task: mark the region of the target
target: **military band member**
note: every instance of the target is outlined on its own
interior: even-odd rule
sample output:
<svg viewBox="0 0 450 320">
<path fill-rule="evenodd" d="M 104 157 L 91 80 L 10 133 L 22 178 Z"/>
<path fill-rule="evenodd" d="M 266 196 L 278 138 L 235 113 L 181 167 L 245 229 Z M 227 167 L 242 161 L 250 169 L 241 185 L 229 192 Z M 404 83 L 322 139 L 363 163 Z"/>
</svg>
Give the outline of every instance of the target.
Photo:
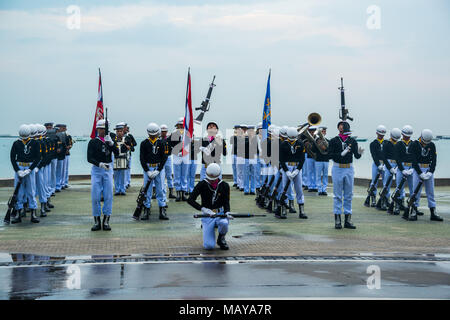
<svg viewBox="0 0 450 320">
<path fill-rule="evenodd" d="M 284 143 L 287 142 L 287 132 L 289 128 L 288 126 L 284 126 L 279 129 L 279 152 L 280 162 L 282 157 L 283 156 L 281 156 L 284 151 L 281 150 Z M 289 184 L 289 186 L 286 193 L 288 202 L 289 212 L 292 213 L 296 213 L 295 207 L 294 204 L 294 194 L 292 184 Z M 276 177 L 276 181 L 280 178 L 282 179 L 283 177 L 279 167 L 277 168 Z M 276 213 L 280 214 L 281 212 L 281 207 L 277 207 L 276 209 Z M 277 199 L 279 200 L 281 196 L 281 190 L 277 195 Z M 284 181 L 282 185 L 285 185 Z M 280 189 L 283 190 L 283 188 Z"/>
<path fill-rule="evenodd" d="M 433 136 L 432 131 L 424 128 L 419 139 L 411 143 L 410 152 L 414 155 L 412 165 L 414 170 L 413 177 L 414 191 L 421 180 L 423 184 L 418 191 L 415 201 L 409 220 L 413 221 L 417 220 L 417 215 L 424 215 L 418 210 L 422 188 L 424 185 L 428 202 L 428 206 L 430 210 L 430 220 L 435 221 L 443 221 L 443 218 L 436 213 L 436 203 L 434 197 L 434 175 L 437 159 L 436 145 L 432 142 Z"/>
<path fill-rule="evenodd" d="M 91 186 L 92 212 L 95 222 L 91 230 L 93 231 L 97 231 L 102 229 L 108 231 L 112 230 L 109 224 L 112 211 L 113 197 L 113 163 L 112 154 L 117 157 L 119 153 L 117 144 L 113 140 L 110 135 L 106 135 L 105 126 L 106 121 L 103 118 L 96 123 L 97 137 L 89 141 L 87 153 L 87 161 L 92 164 L 91 175 Z M 104 203 L 102 208 L 101 203 L 102 194 Z M 103 220 L 101 223 L 101 215 L 103 212 Z"/>
<path fill-rule="evenodd" d="M 40 161 L 39 148 L 39 143 L 35 140 L 31 138 L 31 129 L 29 125 L 21 125 L 19 129 L 19 134 L 20 138 L 13 143 L 10 154 L 11 163 L 15 172 L 15 187 L 20 180 L 22 181 L 19 190 L 15 209 L 11 216 L 11 222 L 12 224 L 21 222 L 21 214 L 24 209 L 24 203 L 28 201 L 28 206 L 31 210 L 31 223 L 39 223 L 39 220 L 36 214 L 37 204 L 35 197 L 36 195 L 36 186 L 35 169 L 38 165 Z M 22 217 L 26 214 L 23 212 Z"/>
<path fill-rule="evenodd" d="M 288 128 L 286 133 L 287 139 L 280 144 L 280 163 L 282 178 L 282 186 L 281 190 L 284 190 L 286 183 L 290 182 L 291 186 L 293 183 L 296 194 L 296 201 L 299 207 L 299 218 L 304 220 L 308 218 L 304 210 L 304 198 L 302 186 L 302 175 L 300 174 L 304 161 L 305 148 L 301 140 L 298 139 L 298 132 L 296 128 L 292 127 Z M 279 210 L 275 217 L 280 218 Z M 289 203 L 289 207 L 293 207 L 293 203 Z M 288 197 L 286 200 L 286 204 L 289 199 Z M 279 194 L 281 197 L 281 192 Z"/>
<path fill-rule="evenodd" d="M 47 196 L 47 207 L 51 209 L 55 207 L 53 205 L 50 201 L 53 192 L 52 187 L 52 166 L 53 152 L 54 148 L 52 140 L 48 132 L 52 130 L 53 124 L 50 122 L 44 124 L 45 130 L 44 140 L 46 145 L 46 157 L 44 175 L 45 173 L 45 189 Z"/>
<path fill-rule="evenodd" d="M 166 162 L 164 166 L 164 174 L 163 178 L 166 178 L 162 180 L 166 180 L 167 180 L 167 185 L 169 192 L 169 197 L 170 199 L 174 199 L 176 198 L 173 192 L 174 183 L 173 182 L 172 157 L 172 146 L 169 140 L 168 141 L 169 136 L 167 135 L 168 131 L 168 129 L 167 125 L 163 124 L 160 126 L 161 130 L 161 140 L 164 142 L 165 146 L 165 151 L 167 158 Z M 165 185 L 164 187 L 164 192 L 166 192 Z M 163 185 L 166 183 L 163 181 Z"/>
<path fill-rule="evenodd" d="M 166 200 L 163 191 L 163 178 L 160 173 L 163 171 L 167 157 L 165 151 L 165 143 L 159 138 L 160 132 L 160 127 L 155 123 L 150 123 L 147 127 L 148 138 L 142 141 L 140 145 L 140 162 L 144 172 L 144 186 L 150 178 L 152 180 L 155 187 L 157 200 L 159 208 L 159 220 L 167 220 L 169 219 L 166 214 Z M 141 220 L 147 220 L 149 219 L 151 204 L 151 188 L 148 188 L 147 195 L 144 205 L 144 214 Z"/>
<path fill-rule="evenodd" d="M 64 131 L 65 124 L 58 124 L 54 127 L 58 130 L 57 131 L 56 135 L 58 139 L 57 141 L 56 152 L 57 161 L 56 172 L 56 181 L 55 192 L 61 192 L 62 188 L 62 184 L 64 172 L 64 162 L 66 155 L 66 135 Z"/>
<path fill-rule="evenodd" d="M 340 121 L 338 124 L 339 135 L 330 140 L 329 147 L 329 154 L 334 163 L 332 169 L 332 175 L 334 199 L 333 209 L 335 220 L 335 229 L 342 229 L 341 220 L 342 208 L 345 216 L 345 221 L 344 228 L 354 229 L 356 228 L 351 222 L 354 179 L 353 157 L 360 159 L 364 151 L 363 147 L 358 147 L 357 141 L 351 137 L 350 125 L 345 121 Z"/>
<path fill-rule="evenodd" d="M 311 150 L 316 154 L 315 165 L 315 178 L 316 184 L 318 191 L 318 196 L 327 196 L 328 177 L 329 159 L 328 154 L 322 154 L 314 143 Z M 326 133 L 327 127 L 320 127 L 319 130 L 321 130 L 323 136 L 325 137 Z M 329 140 L 325 138 L 328 143 L 329 145 Z"/>
<path fill-rule="evenodd" d="M 244 157 L 245 161 L 244 168 L 244 195 L 256 195 L 256 184 L 257 172 L 256 172 L 258 152 L 258 139 L 255 133 L 255 128 L 252 124 L 247 127 L 247 135 L 245 138 L 245 152 Z"/>
<path fill-rule="evenodd" d="M 115 144 L 117 144 L 119 152 L 117 156 L 114 156 L 114 166 L 113 170 L 114 174 L 115 196 L 126 195 L 126 171 L 128 166 L 127 163 L 129 160 L 129 153 L 132 147 L 132 143 L 129 137 L 125 136 L 124 131 L 125 126 L 124 123 L 118 123 L 115 128 L 116 134 L 111 136 Z"/>
<path fill-rule="evenodd" d="M 386 200 L 390 198 L 390 190 L 393 180 L 394 179 L 390 179 L 389 185 L 387 185 L 390 176 L 395 177 L 397 172 L 397 167 L 395 151 L 395 146 L 401 137 L 401 130 L 398 128 L 393 128 L 390 132 L 390 139 L 388 140 L 384 149 L 385 156 L 387 160 L 386 167 L 389 172 L 385 176 L 383 180 L 383 187 L 387 188 Z M 387 201 L 382 201 L 380 210 L 387 210 L 387 205 L 388 205 Z M 394 204 L 397 208 L 397 215 L 399 212 L 398 205 Z M 387 212 L 392 214 L 395 212 Z"/>
<path fill-rule="evenodd" d="M 387 164 L 387 160 L 385 150 L 386 146 L 388 142 L 384 138 L 387 131 L 385 125 L 380 125 L 376 128 L 376 132 L 377 138 L 370 143 L 370 152 L 373 160 L 372 167 L 372 178 L 370 186 L 374 186 L 374 192 L 370 195 L 371 201 L 370 207 L 376 207 L 376 198 L 378 181 L 377 177 L 380 172 L 382 181 L 384 180 L 385 176 L 385 169 Z"/>
<path fill-rule="evenodd" d="M 227 152 L 226 142 L 222 138 L 218 133 L 219 128 L 217 123 L 211 120 L 207 125 L 207 137 L 202 138 L 202 146 L 199 148 L 202 153 L 202 166 L 200 172 L 200 180 L 205 179 L 206 175 L 206 169 L 208 165 L 212 163 L 216 163 L 221 164 L 221 155 L 226 156 Z"/>
<path fill-rule="evenodd" d="M 57 133 L 57 129 L 53 127 L 53 122 L 48 122 L 50 123 L 45 124 L 47 132 L 47 136 L 50 144 L 51 145 L 50 152 L 50 174 L 50 191 L 52 196 L 54 196 L 56 191 L 56 177 L 57 161 L 58 163 L 57 156 L 57 146 L 58 138 L 56 134 Z"/>
<path fill-rule="evenodd" d="M 220 179 L 221 171 L 219 164 L 215 163 L 210 163 L 207 168 L 205 175 L 205 179 L 200 181 L 195 187 L 188 200 L 188 203 L 197 210 L 202 211 L 202 214 L 208 214 L 212 216 L 216 214 L 228 214 L 230 211 L 230 188 L 227 182 Z M 217 218 L 213 217 L 209 218 L 202 218 L 203 242 L 204 249 L 211 250 L 215 248 L 215 227 L 218 227 L 218 234 L 217 243 L 223 251 L 229 249 L 225 239 L 225 236 L 228 231 L 229 220 L 231 216 L 224 218 Z M 199 195 L 201 198 L 201 204 L 196 201 Z"/>
<path fill-rule="evenodd" d="M 184 129 L 184 118 L 182 117 L 178 119 L 178 120 L 175 126 L 176 130 L 170 134 L 170 141 L 172 148 L 173 165 L 174 179 L 174 185 L 176 192 L 176 201 L 186 201 L 187 199 L 186 195 L 187 189 L 187 173 L 189 162 L 189 155 L 182 155 L 182 145 Z"/>
<path fill-rule="evenodd" d="M 308 192 L 318 192 L 318 190 L 316 180 L 316 171 L 315 164 L 316 162 L 313 156 L 307 153 L 306 154 L 306 168 L 307 182 Z M 309 126 L 308 130 L 312 136 L 313 136 L 318 127 L 316 126 Z"/>
<path fill-rule="evenodd" d="M 412 175 L 414 171 L 412 167 L 412 163 L 414 156 L 410 151 L 411 142 L 411 137 L 413 134 L 413 130 L 410 125 L 406 125 L 401 129 L 402 138 L 395 146 L 395 153 L 398 170 L 396 176 L 396 180 L 399 184 L 403 177 L 407 178 L 407 182 L 410 194 L 414 192 L 413 185 L 413 177 Z M 402 202 L 398 210 L 405 210 L 404 202 L 405 196 L 404 188 L 405 186 L 404 184 L 401 190 L 400 199 Z M 404 215 L 404 217 L 409 218 Z"/>
</svg>

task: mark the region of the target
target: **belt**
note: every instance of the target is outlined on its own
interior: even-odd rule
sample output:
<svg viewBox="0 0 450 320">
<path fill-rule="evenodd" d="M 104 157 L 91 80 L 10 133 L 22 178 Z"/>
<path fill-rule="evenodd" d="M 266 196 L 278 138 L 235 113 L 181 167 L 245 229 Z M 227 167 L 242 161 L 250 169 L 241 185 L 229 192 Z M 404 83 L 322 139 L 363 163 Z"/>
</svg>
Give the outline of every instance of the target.
<svg viewBox="0 0 450 320">
<path fill-rule="evenodd" d="M 148 166 L 151 167 L 158 167 L 159 165 L 159 163 L 154 164 L 150 164 L 149 162 Z"/>
<path fill-rule="evenodd" d="M 292 166 L 297 166 L 298 164 L 298 162 L 287 162 L 287 165 Z"/>
<path fill-rule="evenodd" d="M 23 166 L 29 166 L 33 163 L 29 162 L 31 163 L 23 162 L 18 162 L 18 165 Z"/>
<path fill-rule="evenodd" d="M 388 161 L 390 161 L 392 163 L 396 163 L 396 160 L 388 159 Z"/>
<path fill-rule="evenodd" d="M 428 164 L 420 164 L 418 165 L 422 168 L 429 168 L 430 165 Z"/>
<path fill-rule="evenodd" d="M 408 162 L 403 162 L 404 167 L 405 166 L 407 166 L 411 167 L 412 165 L 412 163 Z"/>
<path fill-rule="evenodd" d="M 334 163 L 334 166 L 341 168 L 350 168 L 352 167 L 352 163 L 343 164 L 339 163 Z"/>
</svg>

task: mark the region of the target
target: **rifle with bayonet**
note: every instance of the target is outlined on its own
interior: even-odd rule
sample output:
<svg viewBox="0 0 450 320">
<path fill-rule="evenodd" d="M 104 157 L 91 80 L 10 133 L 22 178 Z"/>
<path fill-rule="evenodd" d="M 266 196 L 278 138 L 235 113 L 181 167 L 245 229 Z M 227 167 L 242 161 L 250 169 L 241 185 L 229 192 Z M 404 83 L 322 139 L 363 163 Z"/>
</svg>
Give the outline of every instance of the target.
<svg viewBox="0 0 450 320">
<path fill-rule="evenodd" d="M 210 100 L 212 92 L 214 86 L 217 86 L 214 84 L 215 76 L 214 74 L 212 82 L 210 83 L 206 98 L 203 102 L 202 100 L 201 106 L 194 109 L 197 110 L 201 110 L 200 114 L 199 114 L 195 120 L 201 122 L 203 119 L 205 112 L 209 111 L 210 105 Z"/>
<path fill-rule="evenodd" d="M 370 182 L 368 190 L 367 189 L 368 194 L 365 200 L 364 205 L 364 206 L 368 207 L 372 206 L 370 204 L 370 199 L 371 197 L 375 197 L 376 199 L 376 193 L 374 196 L 374 193 L 378 184 L 379 179 L 382 174 L 383 173 L 379 170 L 376 175 L 375 180 Z M 373 201 L 374 203 L 376 202 L 374 201 Z"/>
<path fill-rule="evenodd" d="M 267 206 L 266 202 L 266 198 L 267 200 L 270 189 L 271 185 L 272 185 L 275 178 L 275 175 L 272 175 L 269 181 L 268 176 L 267 177 L 266 182 L 263 186 L 260 191 L 260 197 L 258 201 L 257 202 L 259 207 L 263 207 L 265 208 Z"/>
<path fill-rule="evenodd" d="M 340 90 L 341 102 L 341 108 L 339 113 L 339 117 L 342 121 L 346 121 L 347 119 L 353 121 L 353 118 L 349 116 L 349 112 L 347 108 L 345 106 L 345 95 L 344 90 L 343 79 L 341 76 L 341 87 L 337 88 Z"/>
<path fill-rule="evenodd" d="M 396 203 L 400 206 L 402 203 L 401 199 L 400 201 L 401 191 L 402 189 L 407 180 L 408 179 L 404 176 L 403 176 L 400 182 L 401 183 L 398 183 L 396 188 L 393 193 L 391 197 L 392 200 L 390 204 L 389 205 L 387 212 L 390 214 L 398 215 L 397 214 L 399 213 L 393 211 L 395 203 Z"/>
<path fill-rule="evenodd" d="M 269 197 L 268 195 L 269 201 L 267 208 L 267 211 L 270 213 L 274 212 L 273 211 L 273 205 L 274 203 L 277 204 L 276 199 L 276 198 L 278 194 L 278 189 L 282 181 L 282 174 L 280 171 L 279 179 L 278 179 L 273 191 L 271 195 Z"/>
<path fill-rule="evenodd" d="M 147 192 L 153 179 L 148 179 L 147 183 L 143 186 L 142 186 L 140 190 L 136 201 L 137 203 L 137 205 L 133 215 L 133 219 L 135 220 L 139 220 L 144 206 L 144 203 L 147 197 Z"/>
<path fill-rule="evenodd" d="M 423 180 L 419 178 L 419 182 L 414 190 L 413 195 L 412 193 L 407 201 L 407 205 L 403 215 L 403 218 L 410 221 L 416 221 L 417 219 L 417 215 L 416 213 L 412 214 L 414 205 L 416 200 L 417 200 L 417 196 L 423 184 Z"/>
<path fill-rule="evenodd" d="M 226 217 L 231 216 L 234 218 L 243 218 L 260 217 L 264 217 L 267 215 L 263 214 L 249 214 L 245 213 L 245 214 L 232 213 L 228 213 L 228 215 L 226 214 L 217 214 L 213 215 L 203 214 L 194 214 L 193 218 L 228 218 Z"/>
<path fill-rule="evenodd" d="M 389 187 L 393 179 L 393 174 L 391 174 L 382 189 L 379 195 L 379 198 L 376 204 L 376 209 L 386 211 L 389 204 L 389 200 L 386 196 L 389 190 Z"/>
<path fill-rule="evenodd" d="M 13 194 L 10 198 L 7 204 L 8 208 L 7 212 L 5 216 L 4 221 L 5 224 L 9 224 L 11 215 L 14 212 L 16 212 L 15 206 L 17 202 L 17 198 L 18 194 L 22 181 L 23 180 L 19 178 L 19 179 L 15 188 Z M 15 213 L 18 214 L 20 213 Z"/>
<path fill-rule="evenodd" d="M 287 217 L 287 210 L 288 208 L 286 203 L 287 197 L 287 192 L 289 187 L 291 183 L 291 179 L 288 179 L 279 200 L 278 201 L 278 205 L 281 209 L 280 210 L 280 215 L 275 214 L 276 217 L 282 219 L 286 219 Z"/>
</svg>

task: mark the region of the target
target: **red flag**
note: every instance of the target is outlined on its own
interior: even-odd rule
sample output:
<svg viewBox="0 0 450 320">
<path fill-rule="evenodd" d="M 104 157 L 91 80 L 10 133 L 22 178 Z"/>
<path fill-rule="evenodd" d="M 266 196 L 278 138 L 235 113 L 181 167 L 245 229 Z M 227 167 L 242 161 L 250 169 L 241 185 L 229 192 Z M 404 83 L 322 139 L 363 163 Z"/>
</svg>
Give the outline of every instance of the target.
<svg viewBox="0 0 450 320">
<path fill-rule="evenodd" d="M 188 69 L 187 91 L 186 92 L 185 114 L 184 121 L 184 128 L 183 141 L 182 156 L 189 154 L 190 150 L 190 146 L 193 135 L 194 128 L 193 127 L 193 114 L 192 110 L 191 91 L 191 86 L 190 69 Z"/>
<path fill-rule="evenodd" d="M 98 121 L 99 120 L 104 119 L 103 100 L 102 84 L 101 80 L 101 76 L 100 67 L 99 70 L 99 77 L 98 96 L 96 109 L 92 132 L 90 137 L 93 139 L 96 137 L 96 125 Z"/>
</svg>

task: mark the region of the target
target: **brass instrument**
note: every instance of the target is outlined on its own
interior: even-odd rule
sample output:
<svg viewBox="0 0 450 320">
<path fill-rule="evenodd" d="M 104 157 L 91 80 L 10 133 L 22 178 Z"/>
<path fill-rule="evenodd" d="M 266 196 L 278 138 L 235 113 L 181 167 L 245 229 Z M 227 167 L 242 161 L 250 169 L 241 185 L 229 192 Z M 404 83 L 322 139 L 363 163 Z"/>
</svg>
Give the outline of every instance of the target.
<svg viewBox="0 0 450 320">
<path fill-rule="evenodd" d="M 303 142 L 305 146 L 306 151 L 312 158 L 316 159 L 317 156 L 315 152 L 312 151 L 312 146 L 315 145 L 321 154 L 328 154 L 328 143 L 322 134 L 321 130 L 317 129 L 311 134 L 309 130 L 310 126 L 315 126 L 320 124 L 322 120 L 320 114 L 316 113 L 310 113 L 307 119 L 307 123 L 303 124 L 298 127 L 299 137 Z"/>
</svg>

